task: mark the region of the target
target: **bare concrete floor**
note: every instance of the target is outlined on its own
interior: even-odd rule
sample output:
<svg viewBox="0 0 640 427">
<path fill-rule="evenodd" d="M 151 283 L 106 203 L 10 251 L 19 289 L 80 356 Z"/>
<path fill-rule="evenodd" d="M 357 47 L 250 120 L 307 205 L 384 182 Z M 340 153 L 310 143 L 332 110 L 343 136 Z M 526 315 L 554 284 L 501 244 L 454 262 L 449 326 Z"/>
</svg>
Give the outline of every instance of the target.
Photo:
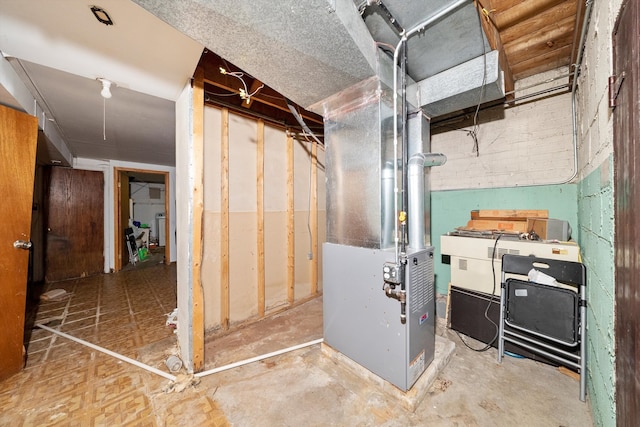
<svg viewBox="0 0 640 427">
<path fill-rule="evenodd" d="M 556 368 L 529 360 L 507 357 L 501 365 L 497 365 L 495 348 L 480 354 L 467 349 L 456 334 L 441 327 L 438 333 L 455 344 L 454 353 L 414 411 L 405 410 L 398 401 L 382 391 L 376 383 L 323 353 L 320 344 L 203 377 L 196 386 L 186 374 L 180 374 L 178 383 L 171 383 L 163 377 L 42 329 L 30 329 L 27 365 L 22 372 L 0 382 L 0 425 L 55 426 L 274 426 L 591 426 L 589 405 L 578 401 L 578 381 L 561 374 Z M 40 304 L 33 318 L 57 330 L 168 372 L 165 359 L 177 351 L 175 334 L 165 324 L 166 316 L 175 306 L 175 266 L 157 264 L 153 267 L 53 284 L 69 291 L 68 299 Z M 211 334 L 206 341 L 205 366 L 207 370 L 317 339 L 322 337 L 322 300 L 320 296 L 290 310 L 224 334 Z"/>
<path fill-rule="evenodd" d="M 441 327 L 440 334 L 455 343 L 456 349 L 450 361 L 433 384 L 425 398 L 413 413 L 404 409 L 375 386 L 344 366 L 339 365 L 322 354 L 320 346 L 316 345 L 263 361 L 204 377 L 197 388 L 217 404 L 230 424 L 240 426 L 543 426 L 591 426 L 592 422 L 588 405 L 578 400 L 578 382 L 560 372 L 554 367 L 530 360 L 507 357 L 500 366 L 496 361 L 496 349 L 478 353 L 466 348 L 454 332 Z M 318 298 L 282 315 L 260 322 L 224 337 L 210 340 L 207 345 L 207 369 L 321 337 L 322 301 Z M 481 343 L 474 342 L 476 347 L 482 347 Z"/>
</svg>

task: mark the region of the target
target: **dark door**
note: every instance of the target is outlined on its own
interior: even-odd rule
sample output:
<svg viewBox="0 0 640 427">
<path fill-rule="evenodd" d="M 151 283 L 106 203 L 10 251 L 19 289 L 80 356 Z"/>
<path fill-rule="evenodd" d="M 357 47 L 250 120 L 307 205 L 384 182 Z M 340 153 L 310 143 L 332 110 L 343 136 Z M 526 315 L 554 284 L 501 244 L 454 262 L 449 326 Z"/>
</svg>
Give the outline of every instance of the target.
<svg viewBox="0 0 640 427">
<path fill-rule="evenodd" d="M 104 180 L 102 172 L 53 167 L 49 172 L 47 206 L 47 243 L 46 248 L 45 277 L 47 282 L 90 276 L 104 272 Z"/>
<path fill-rule="evenodd" d="M 616 332 L 615 336 L 616 356 L 616 402 L 617 422 L 618 426 L 636 426 L 640 417 L 640 387 L 638 367 L 640 363 L 640 320 L 638 298 L 640 290 L 640 151 L 638 145 L 640 141 L 640 99 L 639 95 L 640 45 L 639 2 L 634 0 L 624 2 L 613 35 L 614 59 L 614 73 L 617 77 L 617 81 L 613 88 L 619 90 L 615 101 L 616 105 L 613 111 L 614 127 L 615 203 Z"/>
<path fill-rule="evenodd" d="M 24 322 L 26 299 L 34 177 L 38 126 L 37 118 L 0 105 L 0 197 L 2 201 L 0 205 L 0 325 L 2 329 L 0 336 L 0 380 L 23 369 L 23 352 Z"/>
</svg>

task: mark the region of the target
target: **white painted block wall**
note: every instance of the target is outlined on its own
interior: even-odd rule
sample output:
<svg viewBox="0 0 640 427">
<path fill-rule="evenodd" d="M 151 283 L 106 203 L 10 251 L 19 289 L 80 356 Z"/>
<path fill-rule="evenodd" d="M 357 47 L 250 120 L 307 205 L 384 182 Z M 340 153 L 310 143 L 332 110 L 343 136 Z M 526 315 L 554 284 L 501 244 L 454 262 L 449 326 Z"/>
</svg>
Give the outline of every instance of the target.
<svg viewBox="0 0 640 427">
<path fill-rule="evenodd" d="M 535 101 L 521 101 L 514 107 L 489 109 L 479 112 L 477 134 L 479 149 L 476 153 L 472 137 L 465 130 L 456 130 L 440 133 L 434 127 L 431 145 L 432 151 L 443 153 L 447 156 L 447 163 L 443 166 L 433 168 L 431 174 L 431 191 L 490 188 L 563 183 L 573 177 L 574 167 L 571 95 L 565 90 L 556 92 L 563 94 L 543 98 Z M 568 69 L 564 68 L 519 81 L 516 85 L 516 97 L 568 83 Z M 463 129 L 472 130 L 472 125 Z"/>
</svg>

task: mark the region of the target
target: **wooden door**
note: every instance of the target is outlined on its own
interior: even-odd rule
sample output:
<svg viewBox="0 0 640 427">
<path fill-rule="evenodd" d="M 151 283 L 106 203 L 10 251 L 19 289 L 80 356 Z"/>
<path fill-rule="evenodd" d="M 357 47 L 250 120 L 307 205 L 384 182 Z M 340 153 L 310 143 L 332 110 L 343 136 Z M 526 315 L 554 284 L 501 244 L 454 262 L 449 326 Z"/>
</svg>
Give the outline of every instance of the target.
<svg viewBox="0 0 640 427">
<path fill-rule="evenodd" d="M 104 272 L 104 178 L 102 172 L 72 169 L 52 166 L 49 171 L 46 221 L 47 225 L 45 275 L 45 280 L 49 282 L 96 275 Z"/>
<path fill-rule="evenodd" d="M 23 353 L 24 323 L 29 255 L 29 249 L 16 249 L 13 243 L 17 241 L 30 242 L 31 217 L 38 125 L 37 118 L 0 105 L 0 196 L 2 200 L 0 207 L 0 323 L 2 330 L 0 337 L 0 380 L 21 370 L 24 364 Z"/>
<path fill-rule="evenodd" d="M 120 247 L 119 259 L 116 265 L 116 271 L 118 271 L 125 266 L 130 263 L 127 245 L 123 244 L 124 238 L 124 230 L 129 227 L 129 219 L 131 215 L 130 208 L 130 194 L 129 177 L 128 172 L 122 171 L 119 175 L 119 179 L 115 188 L 120 191 L 120 208 L 118 220 L 116 221 L 117 237 L 116 235 L 117 243 L 116 248 Z"/>
<path fill-rule="evenodd" d="M 614 59 L 614 72 L 617 82 L 613 85 L 612 98 L 617 94 L 613 115 L 614 122 L 615 208 L 615 276 L 616 320 L 615 335 L 616 357 L 616 402 L 617 424 L 621 426 L 636 426 L 640 417 L 640 384 L 638 380 L 640 373 L 640 324 L 638 297 L 640 290 L 640 215 L 640 108 L 640 1 L 624 1 L 613 35 Z"/>
</svg>

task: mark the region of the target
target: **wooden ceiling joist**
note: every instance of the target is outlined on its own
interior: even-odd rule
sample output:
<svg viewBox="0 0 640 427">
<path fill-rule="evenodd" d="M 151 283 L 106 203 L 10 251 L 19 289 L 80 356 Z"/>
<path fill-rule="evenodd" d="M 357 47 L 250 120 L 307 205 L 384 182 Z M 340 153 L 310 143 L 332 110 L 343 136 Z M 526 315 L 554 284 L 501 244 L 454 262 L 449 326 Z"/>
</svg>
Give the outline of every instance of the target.
<svg viewBox="0 0 640 427">
<path fill-rule="evenodd" d="M 509 57 L 510 63 L 514 66 L 519 63 L 545 54 L 547 52 L 551 52 L 571 44 L 573 36 L 573 17 L 568 17 L 561 21 L 533 34 L 527 39 L 519 39 L 505 46 L 505 51 Z"/>
<path fill-rule="evenodd" d="M 477 7 L 482 18 L 481 21 L 483 29 L 492 50 L 498 50 L 500 68 L 503 70 L 504 76 L 505 92 L 512 93 L 515 86 L 510 64 L 505 52 L 500 34 L 491 18 L 491 0 L 478 0 Z M 508 95 L 507 98 L 512 98 L 514 95 Z"/>
<path fill-rule="evenodd" d="M 540 73 L 558 68 L 567 65 L 566 60 L 571 52 L 571 46 L 569 45 L 546 53 L 540 56 L 513 65 L 512 70 L 514 76 L 517 80 L 531 76 Z"/>
<path fill-rule="evenodd" d="M 490 43 L 497 33 L 503 49 L 504 61 L 508 64 L 514 81 L 564 66 L 571 66 L 577 56 L 576 51 L 584 13 L 580 14 L 581 5 L 579 0 L 476 0 L 484 10 L 485 19 L 484 28 Z M 495 28 L 492 32 L 488 30 L 487 23 L 492 23 Z"/>
<path fill-rule="evenodd" d="M 563 2 L 538 14 L 527 20 L 502 30 L 500 34 L 503 44 L 506 45 L 515 41 L 536 33 L 542 30 L 550 24 L 569 18 L 575 19 L 576 9 L 576 2 Z"/>
<path fill-rule="evenodd" d="M 283 97 L 276 92 L 266 86 L 255 95 L 250 98 L 250 105 L 240 99 L 238 90 L 227 86 L 219 82 L 208 79 L 204 79 L 206 84 L 223 90 L 231 94 L 238 94 L 237 99 L 243 102 L 232 102 L 240 108 L 247 110 L 254 110 L 264 114 L 269 115 L 269 108 L 276 110 L 287 115 L 292 115 Z M 299 109 L 301 115 L 306 122 L 318 125 L 323 125 L 323 121 L 321 116 Z M 224 98 L 225 103 L 229 103 L 229 97 Z M 260 104 L 264 107 L 268 108 L 261 108 L 255 104 Z M 283 116 L 274 112 L 273 116 Z M 276 99 L 280 97 L 281 100 Z"/>
<path fill-rule="evenodd" d="M 515 0 L 508 0 L 504 1 L 499 1 L 493 6 L 499 10 L 494 17 L 496 25 L 499 31 L 502 31 L 517 24 L 530 19 L 546 10 L 566 1 L 567 0 L 531 0 L 527 1 Z"/>
</svg>

